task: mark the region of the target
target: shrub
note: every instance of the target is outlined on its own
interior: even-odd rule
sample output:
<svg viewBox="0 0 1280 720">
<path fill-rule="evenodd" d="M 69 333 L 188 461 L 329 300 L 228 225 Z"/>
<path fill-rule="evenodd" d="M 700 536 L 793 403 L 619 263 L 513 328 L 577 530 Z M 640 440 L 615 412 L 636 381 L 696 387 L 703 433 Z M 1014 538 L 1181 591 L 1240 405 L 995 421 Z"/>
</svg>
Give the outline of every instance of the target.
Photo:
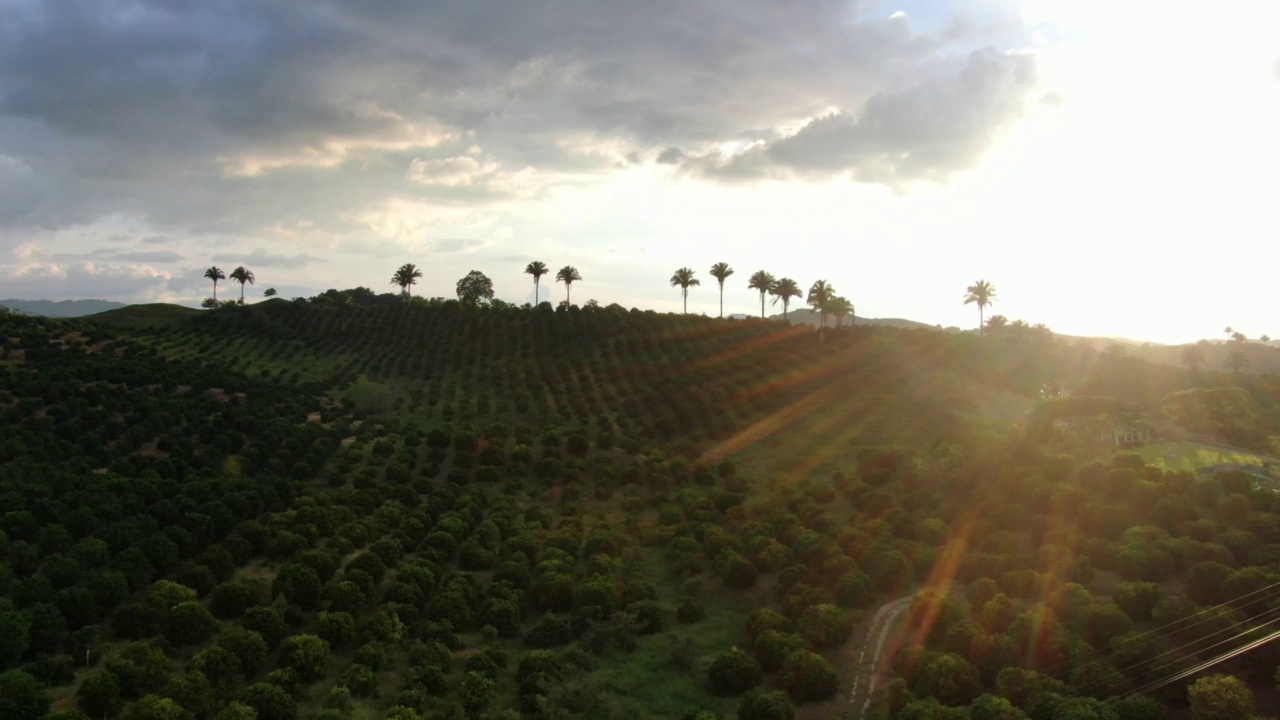
<svg viewBox="0 0 1280 720">
<path fill-rule="evenodd" d="M 709 689 L 714 695 L 731 695 L 741 693 L 754 687 L 761 681 L 762 669 L 756 659 L 736 647 L 717 655 L 708 667 L 707 674 Z"/>
<path fill-rule="evenodd" d="M 797 650 L 790 655 L 784 664 L 782 682 L 783 689 L 797 702 L 803 703 L 827 698 L 835 694 L 838 686 L 838 677 L 830 665 L 821 655 L 805 650 Z"/>
<path fill-rule="evenodd" d="M 787 695 L 781 691 L 768 691 L 758 688 L 747 691 L 739 700 L 737 715 L 738 720 L 793 720 L 795 716 L 795 709 Z"/>
</svg>

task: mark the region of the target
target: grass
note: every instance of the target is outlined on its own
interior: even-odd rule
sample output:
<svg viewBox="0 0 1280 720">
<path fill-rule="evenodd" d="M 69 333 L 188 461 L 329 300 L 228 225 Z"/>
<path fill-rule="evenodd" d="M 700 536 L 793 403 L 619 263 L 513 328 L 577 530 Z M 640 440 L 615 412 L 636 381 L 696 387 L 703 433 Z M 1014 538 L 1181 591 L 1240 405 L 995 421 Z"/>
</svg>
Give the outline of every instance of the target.
<svg viewBox="0 0 1280 720">
<path fill-rule="evenodd" d="M 1148 463 L 1169 471 L 1187 470 L 1192 471 L 1218 465 L 1255 465 L 1260 467 L 1273 460 L 1251 452 L 1190 442 L 1180 443 L 1160 443 L 1137 448 L 1132 451 L 1139 455 Z"/>
</svg>

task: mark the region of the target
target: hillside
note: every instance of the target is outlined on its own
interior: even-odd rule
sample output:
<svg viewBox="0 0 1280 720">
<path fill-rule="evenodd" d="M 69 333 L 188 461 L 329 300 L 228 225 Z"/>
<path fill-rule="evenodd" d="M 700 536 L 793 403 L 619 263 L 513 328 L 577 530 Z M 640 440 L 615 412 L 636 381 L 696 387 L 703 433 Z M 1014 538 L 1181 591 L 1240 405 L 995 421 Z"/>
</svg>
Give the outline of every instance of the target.
<svg viewBox="0 0 1280 720">
<path fill-rule="evenodd" d="M 125 307 L 125 304 L 106 300 L 71 300 L 59 301 L 6 299 L 0 301 L 0 306 L 31 315 L 58 318 L 79 317 L 94 314 Z"/>
<path fill-rule="evenodd" d="M 100 716 L 227 718 L 620 717 L 844 717 L 852 690 L 875 717 L 923 717 L 941 702 L 956 717 L 1051 717 L 1080 706 L 1100 717 L 1154 717 L 1185 705 L 1188 679 L 1155 688 L 1170 672 L 1221 652 L 1222 632 L 1246 634 L 1280 557 L 1280 502 L 1253 479 L 1271 471 L 1244 448 L 1214 453 L 1210 441 L 1260 450 L 1279 429 L 1274 378 L 1189 372 L 1059 341 L 1046 333 L 989 337 L 890 327 L 828 328 L 821 340 L 809 327 L 595 308 L 465 308 L 455 303 L 352 305 L 320 298 L 185 314 L 160 307 L 67 322 L 0 314 L 0 499 L 0 631 L 1 698 Z M 856 683 L 858 637 L 884 627 L 886 677 L 875 693 Z M 1223 666 L 1263 692 L 1280 658 L 1267 648 Z M 1198 437 L 1197 453 L 1116 452 L 1115 433 L 1164 445 Z M 1254 467 L 1201 475 L 1195 457 Z M 874 624 L 880 606 L 902 609 L 897 623 Z"/>
</svg>

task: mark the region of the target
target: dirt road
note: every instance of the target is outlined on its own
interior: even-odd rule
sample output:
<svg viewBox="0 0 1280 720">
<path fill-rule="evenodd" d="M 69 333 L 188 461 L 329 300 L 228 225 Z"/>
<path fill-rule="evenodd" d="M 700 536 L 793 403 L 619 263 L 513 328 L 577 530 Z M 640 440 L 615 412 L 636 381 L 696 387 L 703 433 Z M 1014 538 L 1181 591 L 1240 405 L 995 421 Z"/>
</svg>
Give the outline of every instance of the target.
<svg viewBox="0 0 1280 720">
<path fill-rule="evenodd" d="M 883 655 L 888 637 L 902 614 L 908 609 L 914 596 L 912 595 L 882 605 L 875 613 L 870 621 L 861 651 L 852 677 L 849 703 L 851 712 L 849 717 L 859 720 L 864 718 L 874 692 L 885 673 L 886 664 Z"/>
</svg>

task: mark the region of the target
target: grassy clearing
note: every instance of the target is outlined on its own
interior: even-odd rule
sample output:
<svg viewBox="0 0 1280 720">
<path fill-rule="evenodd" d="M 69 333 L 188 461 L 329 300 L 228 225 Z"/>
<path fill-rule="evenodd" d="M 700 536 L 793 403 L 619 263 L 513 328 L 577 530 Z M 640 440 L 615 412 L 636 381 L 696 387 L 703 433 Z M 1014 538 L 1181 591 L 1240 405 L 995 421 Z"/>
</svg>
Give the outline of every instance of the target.
<svg viewBox="0 0 1280 720">
<path fill-rule="evenodd" d="M 1181 443 L 1160 443 L 1137 448 L 1132 451 L 1139 455 L 1148 463 L 1169 471 L 1187 470 L 1192 471 L 1207 467 L 1219 465 L 1255 465 L 1261 467 L 1274 459 L 1246 451 L 1189 442 Z"/>
</svg>

